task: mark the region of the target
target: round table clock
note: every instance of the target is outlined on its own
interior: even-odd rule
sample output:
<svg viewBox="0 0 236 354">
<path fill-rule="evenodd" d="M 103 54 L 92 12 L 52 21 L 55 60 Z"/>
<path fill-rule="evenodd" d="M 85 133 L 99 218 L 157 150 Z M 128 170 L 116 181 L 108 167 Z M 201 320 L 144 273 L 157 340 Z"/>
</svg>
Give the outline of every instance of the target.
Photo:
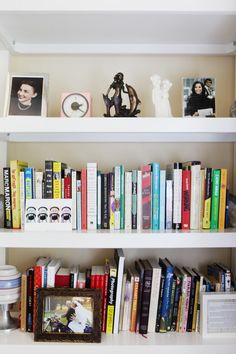
<svg viewBox="0 0 236 354">
<path fill-rule="evenodd" d="M 81 117 L 90 116 L 90 94 L 88 93 L 66 93 L 62 95 L 61 112 L 62 117 L 63 116 L 70 117 Z"/>
</svg>

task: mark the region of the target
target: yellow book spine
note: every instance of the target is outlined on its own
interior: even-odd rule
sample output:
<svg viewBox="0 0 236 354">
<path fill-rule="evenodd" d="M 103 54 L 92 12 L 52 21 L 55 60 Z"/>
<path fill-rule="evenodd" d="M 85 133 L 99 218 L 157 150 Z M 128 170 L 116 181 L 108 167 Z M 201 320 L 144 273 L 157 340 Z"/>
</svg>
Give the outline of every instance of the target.
<svg viewBox="0 0 236 354">
<path fill-rule="evenodd" d="M 21 282 L 21 300 L 20 317 L 20 327 L 21 331 L 26 331 L 26 321 L 27 303 L 27 276 L 25 271 L 22 275 Z"/>
<path fill-rule="evenodd" d="M 200 223 L 200 228 L 204 227 L 203 226 L 203 222 L 204 208 L 204 196 L 205 180 L 205 171 L 203 168 L 200 172 L 200 211 L 199 217 Z"/>
<path fill-rule="evenodd" d="M 219 222 L 218 226 L 219 230 L 223 230 L 225 226 L 225 215 L 226 201 L 226 197 L 227 179 L 227 169 L 221 169 L 221 173 L 220 192 L 220 197 L 219 216 Z"/>
<path fill-rule="evenodd" d="M 16 160 L 12 160 L 10 161 L 11 181 L 11 187 L 12 207 L 12 225 L 13 229 L 19 229 L 21 226 L 21 216 L 20 197 L 20 171 L 24 171 L 22 170 L 26 167 L 28 167 L 28 163 L 26 162 Z"/>
<path fill-rule="evenodd" d="M 197 281 L 196 286 L 195 292 L 194 307 L 193 315 L 192 326 L 192 331 L 195 332 L 196 328 L 197 312 L 198 304 L 199 300 L 200 288 L 200 281 Z"/>
<path fill-rule="evenodd" d="M 113 326 L 114 312 L 114 305 L 108 305 L 107 308 L 107 316 L 106 329 L 106 333 L 108 334 L 112 334 L 113 330 Z"/>
<path fill-rule="evenodd" d="M 61 185 L 61 162 L 53 162 L 53 198 L 56 199 L 60 199 L 62 198 Z"/>
<path fill-rule="evenodd" d="M 204 201 L 204 211 L 203 224 L 203 228 L 206 229 L 210 229 L 210 223 L 211 207 L 211 197 L 210 197 Z"/>
</svg>

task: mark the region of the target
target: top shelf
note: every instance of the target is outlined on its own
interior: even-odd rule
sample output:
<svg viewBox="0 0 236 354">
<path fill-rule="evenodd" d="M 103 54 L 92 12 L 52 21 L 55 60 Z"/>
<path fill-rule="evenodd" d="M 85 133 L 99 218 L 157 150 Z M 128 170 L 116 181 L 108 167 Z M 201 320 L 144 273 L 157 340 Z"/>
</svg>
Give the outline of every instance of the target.
<svg viewBox="0 0 236 354">
<path fill-rule="evenodd" d="M 65 118 L 21 117 L 7 118 L 0 118 L 0 140 L 4 141 L 23 142 L 236 142 L 236 118 L 102 118 L 98 117 L 88 118 Z"/>
<path fill-rule="evenodd" d="M 27 0 L 22 4 L 17 1 L 10 0 L 0 4 L 0 43 L 13 54 L 19 53 L 42 54 L 52 53 L 107 54 L 236 54 L 236 2 L 232 0 L 214 1 L 214 5 L 210 2 L 199 0 L 194 3 L 186 0 L 160 2 L 153 0 L 119 1 L 97 0 L 88 0 L 84 2 L 74 0 L 62 1 L 57 1 L 56 11 L 54 5 L 49 1 L 32 2 Z"/>
</svg>

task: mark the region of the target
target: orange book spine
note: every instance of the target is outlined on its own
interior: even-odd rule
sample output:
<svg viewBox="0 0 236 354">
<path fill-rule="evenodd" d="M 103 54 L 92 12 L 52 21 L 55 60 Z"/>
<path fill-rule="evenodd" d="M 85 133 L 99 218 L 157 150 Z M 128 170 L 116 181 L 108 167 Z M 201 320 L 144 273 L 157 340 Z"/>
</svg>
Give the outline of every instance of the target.
<svg viewBox="0 0 236 354">
<path fill-rule="evenodd" d="M 138 301 L 139 283 L 139 278 L 136 278 L 135 276 L 134 281 L 133 293 L 131 309 L 130 327 L 130 329 L 131 332 L 136 332 L 137 326 L 137 317 Z"/>
</svg>

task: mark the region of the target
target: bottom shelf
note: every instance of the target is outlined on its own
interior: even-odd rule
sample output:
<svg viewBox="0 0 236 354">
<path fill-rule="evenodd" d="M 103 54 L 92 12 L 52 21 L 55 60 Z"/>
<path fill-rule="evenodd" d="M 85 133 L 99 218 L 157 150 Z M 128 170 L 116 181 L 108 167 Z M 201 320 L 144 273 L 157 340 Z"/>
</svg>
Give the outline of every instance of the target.
<svg viewBox="0 0 236 354">
<path fill-rule="evenodd" d="M 102 343 L 96 344 L 67 343 L 57 342 L 33 342 L 33 334 L 23 333 L 18 330 L 6 334 L 0 333 L 0 353 L 14 354 L 16 351 L 26 354 L 50 354 L 54 353 L 61 354 L 68 352 L 71 354 L 78 353 L 78 348 L 85 354 L 92 354 L 96 353 L 109 354 L 131 353 L 140 354 L 145 352 L 145 354 L 173 354 L 171 353 L 180 354 L 207 354 L 211 353 L 218 354 L 235 354 L 236 342 L 236 338 L 227 338 L 221 339 L 217 338 L 211 339 L 203 339 L 199 333 L 174 333 L 158 334 L 150 333 L 145 337 L 139 334 L 135 334 L 127 332 L 122 332 L 117 335 L 102 335 Z"/>
</svg>

